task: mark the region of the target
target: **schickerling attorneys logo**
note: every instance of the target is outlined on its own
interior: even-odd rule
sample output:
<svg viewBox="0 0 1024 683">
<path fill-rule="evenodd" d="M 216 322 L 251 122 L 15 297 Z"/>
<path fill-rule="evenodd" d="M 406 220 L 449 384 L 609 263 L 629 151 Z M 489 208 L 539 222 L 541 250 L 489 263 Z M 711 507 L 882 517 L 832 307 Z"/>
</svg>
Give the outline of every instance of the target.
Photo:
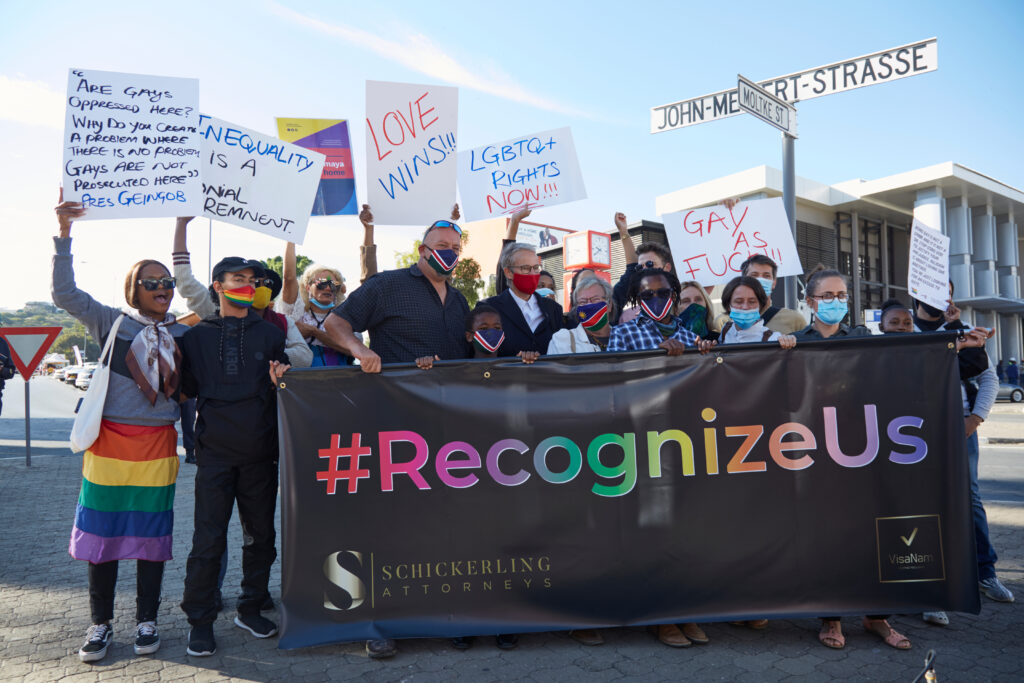
<svg viewBox="0 0 1024 683">
<path fill-rule="evenodd" d="M 939 514 L 876 518 L 876 530 L 880 583 L 945 581 L 944 560 L 941 533 L 941 523 Z"/>
<path fill-rule="evenodd" d="M 365 602 L 367 591 L 366 583 L 360 576 L 363 572 L 363 553 L 353 550 L 344 550 L 331 553 L 325 559 L 323 565 L 323 572 L 328 584 L 323 597 L 323 605 L 327 610 L 342 611 L 354 610 Z"/>
</svg>

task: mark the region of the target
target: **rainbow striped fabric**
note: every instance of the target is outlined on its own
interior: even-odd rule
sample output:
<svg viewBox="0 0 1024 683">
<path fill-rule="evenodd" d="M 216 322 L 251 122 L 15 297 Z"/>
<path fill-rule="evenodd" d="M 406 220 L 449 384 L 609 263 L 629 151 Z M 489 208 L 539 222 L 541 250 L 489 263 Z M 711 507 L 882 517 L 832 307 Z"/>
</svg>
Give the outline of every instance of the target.
<svg viewBox="0 0 1024 683">
<path fill-rule="evenodd" d="M 76 559 L 97 563 L 123 559 L 140 559 L 152 561 L 166 561 L 172 559 L 173 500 L 179 463 L 176 450 L 177 434 L 173 425 L 155 426 L 129 425 L 103 420 L 98 440 L 85 452 L 83 463 L 83 480 L 68 552 Z"/>
</svg>

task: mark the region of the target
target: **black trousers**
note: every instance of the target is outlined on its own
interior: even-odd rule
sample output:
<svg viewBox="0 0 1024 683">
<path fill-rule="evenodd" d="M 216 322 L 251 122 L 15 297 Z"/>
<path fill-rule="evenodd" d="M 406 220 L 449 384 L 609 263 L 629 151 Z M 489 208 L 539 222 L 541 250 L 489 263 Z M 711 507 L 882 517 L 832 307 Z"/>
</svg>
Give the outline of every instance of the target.
<svg viewBox="0 0 1024 683">
<path fill-rule="evenodd" d="M 104 563 L 90 564 L 88 569 L 90 605 L 93 624 L 107 623 L 113 618 L 115 590 L 118 573 L 118 561 L 110 561 Z M 156 561 L 137 560 L 137 579 L 136 618 L 137 622 L 156 621 L 160 599 L 164 562 Z"/>
<path fill-rule="evenodd" d="M 199 453 L 195 485 L 195 526 L 192 548 L 187 561 L 184 594 L 181 606 L 192 626 L 212 624 L 217 616 L 215 601 L 222 558 L 226 549 L 226 537 L 233 506 L 237 504 L 243 534 L 241 595 L 237 607 L 238 614 L 255 615 L 269 595 L 268 590 L 271 566 L 276 558 L 274 519 L 278 484 L 278 466 L 276 460 L 242 464 L 228 463 L 211 459 L 207 453 Z"/>
</svg>

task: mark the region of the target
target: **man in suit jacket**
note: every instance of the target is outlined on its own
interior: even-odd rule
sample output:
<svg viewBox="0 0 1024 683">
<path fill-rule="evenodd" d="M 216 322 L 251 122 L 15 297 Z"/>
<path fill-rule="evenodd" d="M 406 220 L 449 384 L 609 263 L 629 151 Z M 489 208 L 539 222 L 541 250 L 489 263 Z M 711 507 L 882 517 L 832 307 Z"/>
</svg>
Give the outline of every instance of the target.
<svg viewBox="0 0 1024 683">
<path fill-rule="evenodd" d="M 499 356 L 515 356 L 521 351 L 536 351 L 544 355 L 553 334 L 564 326 L 561 306 L 554 301 L 536 294 L 541 268 L 541 260 L 533 246 L 525 243 L 511 243 L 504 248 L 501 255 L 500 265 L 509 285 L 507 290 L 482 302 L 497 309 L 501 316 L 505 339 L 498 351 Z"/>
</svg>

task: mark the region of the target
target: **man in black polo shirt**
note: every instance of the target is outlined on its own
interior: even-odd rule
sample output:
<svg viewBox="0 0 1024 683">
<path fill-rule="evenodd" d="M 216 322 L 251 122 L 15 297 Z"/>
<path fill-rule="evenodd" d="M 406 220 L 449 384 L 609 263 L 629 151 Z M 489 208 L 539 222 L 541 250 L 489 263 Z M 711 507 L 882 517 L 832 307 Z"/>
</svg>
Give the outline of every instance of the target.
<svg viewBox="0 0 1024 683">
<path fill-rule="evenodd" d="M 461 230 L 453 221 L 438 220 L 428 228 L 419 247 L 419 261 L 409 268 L 385 271 L 369 278 L 329 315 L 324 328 L 333 341 L 359 361 L 363 372 L 379 373 L 382 363 L 414 362 L 416 358 L 435 355 L 442 359 L 459 359 L 467 356 L 464 323 L 470 309 L 464 295 L 448 283 L 461 251 Z M 369 331 L 370 344 L 368 349 L 354 333 Z"/>
</svg>

